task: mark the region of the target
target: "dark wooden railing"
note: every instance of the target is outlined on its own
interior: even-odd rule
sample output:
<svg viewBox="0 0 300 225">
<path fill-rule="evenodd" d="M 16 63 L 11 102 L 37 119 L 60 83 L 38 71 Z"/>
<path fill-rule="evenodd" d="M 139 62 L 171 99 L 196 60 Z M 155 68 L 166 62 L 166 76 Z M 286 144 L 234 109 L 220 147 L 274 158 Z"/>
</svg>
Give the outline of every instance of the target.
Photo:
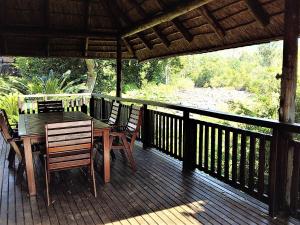
<svg viewBox="0 0 300 225">
<path fill-rule="evenodd" d="M 300 142 L 296 141 L 295 141 L 292 143 L 294 147 L 293 168 L 292 172 L 291 191 L 291 211 L 293 215 L 299 219 L 300 219 Z"/>
<path fill-rule="evenodd" d="M 142 127 L 141 137 L 144 147 L 154 147 L 167 154 L 179 160 L 183 161 L 183 169 L 188 170 L 197 168 L 223 181 L 236 188 L 248 193 L 254 197 L 268 204 L 271 215 L 275 215 L 279 204 L 278 194 L 283 194 L 278 192 L 277 170 L 278 144 L 280 133 L 282 131 L 300 134 L 300 124 L 282 124 L 277 121 L 236 115 L 213 111 L 197 109 L 182 106 L 142 100 L 119 98 L 108 96 L 93 94 L 91 102 L 94 106 L 94 116 L 97 118 L 107 118 L 110 112 L 111 102 L 114 100 L 121 102 L 121 113 L 120 122 L 125 123 L 127 119 L 131 103 L 144 106 L 144 121 Z M 295 155 L 294 159 L 293 178 L 291 190 L 291 205 L 290 210 L 296 216 L 299 209 L 299 165 L 300 163 L 298 142 L 293 142 Z M 255 127 L 259 129 L 244 129 L 239 127 L 246 127 L 248 126 Z M 238 126 L 228 125 L 233 123 Z M 264 128 L 264 132 L 258 131 Z M 217 120 L 217 122 L 207 122 Z"/>
<path fill-rule="evenodd" d="M 23 96 L 19 98 L 20 113 L 36 113 L 36 101 L 41 100 L 63 100 L 65 111 L 80 111 L 89 109 L 90 115 L 98 119 L 107 119 L 110 113 L 112 101 L 121 101 L 119 124 L 125 124 L 128 118 L 131 104 L 136 104 L 144 107 L 143 123 L 139 137 L 145 147 L 153 147 L 183 162 L 183 170 L 189 170 L 198 169 L 238 189 L 248 193 L 254 197 L 268 204 L 270 213 L 274 217 L 285 194 L 278 186 L 283 185 L 277 180 L 282 171 L 278 171 L 278 164 L 281 153 L 289 148 L 293 149 L 294 155 L 292 165 L 292 171 L 291 188 L 284 190 L 290 194 L 290 212 L 299 219 L 300 201 L 300 142 L 296 141 L 300 133 L 300 124 L 284 124 L 274 120 L 262 119 L 219 112 L 192 108 L 179 105 L 167 104 L 159 102 L 120 98 L 96 94 L 77 94 L 73 95 L 37 95 Z M 279 144 L 283 131 L 295 134 L 295 139 L 289 142 L 285 149 L 280 149 Z"/>
</svg>

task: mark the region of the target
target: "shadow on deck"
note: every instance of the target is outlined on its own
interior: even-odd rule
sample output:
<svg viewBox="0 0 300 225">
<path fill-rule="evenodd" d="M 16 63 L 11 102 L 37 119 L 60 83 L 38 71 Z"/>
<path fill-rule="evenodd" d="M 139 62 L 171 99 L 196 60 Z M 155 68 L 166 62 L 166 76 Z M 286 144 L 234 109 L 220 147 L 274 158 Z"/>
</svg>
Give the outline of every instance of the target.
<svg viewBox="0 0 300 225">
<path fill-rule="evenodd" d="M 21 185 L 15 185 L 16 176 L 14 171 L 8 169 L 6 159 L 9 147 L 0 136 L 0 219 L 0 225 L 10 224 L 100 224 L 220 224 L 300 224 L 295 219 L 280 220 L 274 220 L 267 215 L 268 210 L 266 205 L 239 191 L 199 171 L 183 175 L 180 162 L 154 149 L 143 150 L 138 144 L 135 148 L 135 156 L 138 170 L 134 175 L 119 153 L 117 159 L 112 163 L 111 178 L 111 183 L 104 185 L 101 177 L 97 173 L 97 185 L 98 197 L 94 198 L 89 189 L 89 183 L 79 170 L 57 173 L 51 183 L 51 196 L 54 203 L 48 208 L 46 204 L 43 169 L 37 156 L 35 162 L 38 194 L 36 198 L 28 198 L 25 182 Z"/>
</svg>

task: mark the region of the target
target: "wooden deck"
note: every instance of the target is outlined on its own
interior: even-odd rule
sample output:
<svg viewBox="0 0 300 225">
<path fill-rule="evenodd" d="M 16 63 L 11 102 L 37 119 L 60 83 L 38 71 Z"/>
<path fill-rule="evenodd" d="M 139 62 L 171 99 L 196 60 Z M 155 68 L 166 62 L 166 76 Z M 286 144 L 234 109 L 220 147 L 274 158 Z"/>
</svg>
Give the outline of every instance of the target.
<svg viewBox="0 0 300 225">
<path fill-rule="evenodd" d="M 46 203 L 43 170 L 37 156 L 35 166 L 39 180 L 37 184 L 38 196 L 34 198 L 28 198 L 25 182 L 19 186 L 15 184 L 15 172 L 8 169 L 6 157 L 8 153 L 8 146 L 0 136 L 0 224 L 21 224 L 25 225 L 38 224 L 120 224 L 201 224 L 300 224 L 295 219 L 279 220 L 274 220 L 267 216 L 267 206 L 219 181 L 198 171 L 188 174 L 182 174 L 180 162 L 154 149 L 144 150 L 137 145 L 134 152 L 138 170 L 134 175 L 124 162 L 122 156 L 117 153 L 117 159 L 112 164 L 111 183 L 104 186 L 101 177 L 97 173 L 97 183 L 98 197 L 94 198 L 89 189 L 89 183 L 78 169 L 71 172 L 62 172 L 56 175 L 51 186 L 53 204 L 47 208 Z"/>
</svg>

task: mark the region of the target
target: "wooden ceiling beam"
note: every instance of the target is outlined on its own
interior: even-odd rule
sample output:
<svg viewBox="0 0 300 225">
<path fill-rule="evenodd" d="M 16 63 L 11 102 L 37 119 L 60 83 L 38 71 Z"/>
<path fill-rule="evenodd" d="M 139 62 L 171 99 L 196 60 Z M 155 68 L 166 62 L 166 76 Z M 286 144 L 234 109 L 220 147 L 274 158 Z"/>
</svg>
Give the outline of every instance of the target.
<svg viewBox="0 0 300 225">
<path fill-rule="evenodd" d="M 190 33 L 180 22 L 178 19 L 179 18 L 176 18 L 170 21 L 175 28 L 179 31 L 186 41 L 191 42 L 192 42 L 194 37 Z M 162 12 L 164 12 L 165 7 L 166 8 L 165 4 L 161 1 L 160 0 L 156 0 L 156 1 L 158 4 Z"/>
<path fill-rule="evenodd" d="M 168 47 L 170 46 L 170 42 L 161 32 L 157 27 L 153 27 L 152 30 L 165 46 Z M 138 12 L 142 17 L 147 18 L 147 14 L 143 8 L 138 4 L 136 0 L 131 0 L 130 2 L 133 4 Z"/>
<path fill-rule="evenodd" d="M 128 51 L 131 55 L 135 56 L 135 52 L 131 45 L 129 43 L 126 39 L 125 37 L 124 39 L 122 39 Z"/>
<path fill-rule="evenodd" d="M 19 36 L 34 37 L 39 37 L 60 38 L 74 38 L 81 39 L 89 37 L 90 38 L 108 40 L 116 40 L 117 32 L 103 33 L 102 31 L 101 33 L 97 32 L 91 32 L 69 31 L 57 30 L 49 29 L 45 29 L 29 27 L 17 27 L 1 26 L 0 29 L 0 33 L 4 35 L 9 35 L 13 36 L 17 35 Z"/>
<path fill-rule="evenodd" d="M 91 0 L 86 0 L 85 3 L 85 10 L 84 19 L 85 27 L 85 31 L 88 32 L 90 31 L 90 22 L 91 14 L 90 16 L 91 12 Z M 89 42 L 89 37 L 86 37 L 84 41 L 84 42 L 83 54 L 86 58 L 88 54 Z"/>
<path fill-rule="evenodd" d="M 180 3 L 168 9 L 166 9 L 164 13 L 156 16 L 150 17 L 149 18 L 134 26 L 125 31 L 122 35 L 122 37 L 127 37 L 151 28 L 160 24 L 171 21 L 171 20 L 176 18 L 191 11 L 211 2 L 213 0 L 191 0 L 191 1 Z"/>
<path fill-rule="evenodd" d="M 45 29 L 49 29 L 50 23 L 49 15 L 49 11 L 50 5 L 49 0 L 45 0 L 44 3 L 44 25 Z M 45 37 L 45 42 L 46 48 L 45 53 L 47 57 L 50 55 L 50 47 L 49 38 L 47 37 Z"/>
<path fill-rule="evenodd" d="M 215 18 L 212 14 L 207 8 L 208 7 L 204 6 L 200 8 L 199 9 L 204 17 L 214 30 L 221 41 L 222 40 L 223 40 L 226 34 L 225 30 L 223 29 Z"/>
<path fill-rule="evenodd" d="M 119 16 L 117 12 L 114 10 L 116 10 L 114 6 L 112 8 L 110 5 L 110 0 L 102 0 L 102 1 L 105 5 L 106 7 L 109 11 L 112 16 L 113 14 L 113 22 L 118 28 L 118 30 L 121 30 L 122 26 L 120 22 L 117 18 L 119 18 Z M 130 54 L 134 57 L 136 57 L 136 56 L 135 52 L 133 48 L 127 40 L 126 38 L 122 38 L 123 42 L 127 49 Z"/>
<path fill-rule="evenodd" d="M 110 0 L 108 1 L 113 3 L 115 4 L 111 7 L 117 12 L 117 18 L 121 18 L 123 22 L 124 22 L 126 26 L 130 26 L 132 22 L 130 18 L 126 15 L 124 14 L 115 0 Z M 151 50 L 153 49 L 153 46 L 141 35 L 137 33 L 136 34 L 137 36 L 148 49 Z M 127 38 L 122 36 L 121 35 L 122 39 Z"/>
<path fill-rule="evenodd" d="M 248 8 L 255 18 L 259 24 L 263 27 L 267 26 L 270 22 L 270 17 L 263 7 L 262 6 L 257 0 L 244 0 L 248 7 Z"/>
<path fill-rule="evenodd" d="M 142 35 L 138 34 L 136 34 L 137 36 L 149 50 L 152 50 L 153 49 L 153 45 L 150 44 Z"/>
<path fill-rule="evenodd" d="M 193 41 L 194 37 L 188 30 L 178 19 L 175 19 L 171 22 L 173 22 L 173 24 L 176 28 L 182 35 L 185 39 L 186 41 L 191 42 Z"/>
</svg>

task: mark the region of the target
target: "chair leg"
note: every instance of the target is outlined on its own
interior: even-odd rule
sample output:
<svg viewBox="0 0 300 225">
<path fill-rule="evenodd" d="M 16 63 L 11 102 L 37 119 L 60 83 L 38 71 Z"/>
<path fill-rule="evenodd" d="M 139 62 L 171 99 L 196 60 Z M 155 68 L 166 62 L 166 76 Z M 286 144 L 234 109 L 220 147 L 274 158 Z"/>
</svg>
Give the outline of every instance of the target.
<svg viewBox="0 0 300 225">
<path fill-rule="evenodd" d="M 127 156 L 131 167 L 134 172 L 136 171 L 136 166 L 135 161 L 133 157 L 132 150 L 131 152 L 130 146 L 126 138 L 126 136 L 122 136 L 123 146 L 124 144 L 126 154 Z"/>
<path fill-rule="evenodd" d="M 15 151 L 11 148 L 13 147 L 11 147 L 9 152 L 7 160 L 9 161 L 8 168 L 13 169 L 14 168 L 15 158 Z"/>
<path fill-rule="evenodd" d="M 116 156 L 113 150 L 110 150 L 110 155 L 112 159 L 112 160 L 116 160 Z"/>
<path fill-rule="evenodd" d="M 93 190 L 95 198 L 97 197 L 97 192 L 96 188 L 95 175 L 93 163 L 92 163 L 90 168 L 91 172 L 92 183 L 93 185 Z"/>
<path fill-rule="evenodd" d="M 17 171 L 17 176 L 16 183 L 19 184 L 22 182 L 23 176 L 25 169 L 24 157 L 20 163 L 19 163 Z"/>
<path fill-rule="evenodd" d="M 112 149 L 113 141 L 114 141 L 114 137 L 111 136 L 110 139 L 110 143 L 108 144 L 110 144 L 109 148 L 110 150 L 110 154 L 113 160 L 117 159 L 116 158 L 115 154 Z"/>
<path fill-rule="evenodd" d="M 49 176 L 48 178 L 49 174 L 47 170 L 47 166 L 45 162 L 44 166 L 45 168 L 45 177 L 46 189 L 47 203 L 49 207 L 50 205 L 50 201 L 49 188 L 49 184 L 48 180 Z"/>
</svg>

